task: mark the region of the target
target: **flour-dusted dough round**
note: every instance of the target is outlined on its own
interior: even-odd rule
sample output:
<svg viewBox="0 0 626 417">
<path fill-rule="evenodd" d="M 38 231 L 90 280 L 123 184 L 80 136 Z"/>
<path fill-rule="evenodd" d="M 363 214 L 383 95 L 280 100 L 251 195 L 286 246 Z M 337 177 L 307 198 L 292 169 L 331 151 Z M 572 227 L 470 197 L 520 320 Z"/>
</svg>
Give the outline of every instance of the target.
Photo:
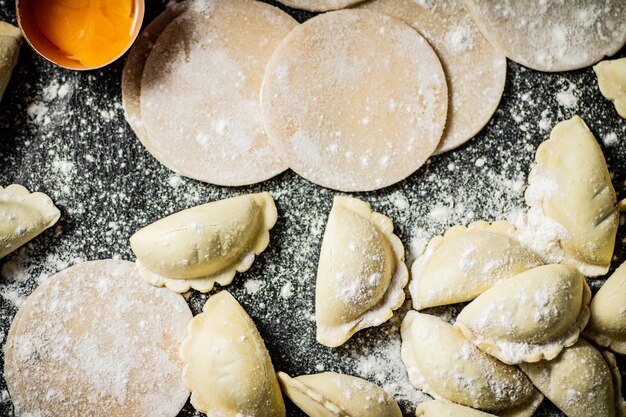
<svg viewBox="0 0 626 417">
<path fill-rule="evenodd" d="M 363 1 L 364 0 L 277 0 L 281 3 L 290 7 L 304 10 L 321 12 L 325 11 L 341 9 Z"/>
<path fill-rule="evenodd" d="M 535 70 L 551 72 L 572 70 L 590 66 L 604 57 L 614 55 L 626 42 L 626 3 L 622 0 L 578 0 L 556 1 L 534 0 L 465 0 L 468 8 L 485 37 L 496 47 L 500 49 L 512 60 Z"/>
<path fill-rule="evenodd" d="M 7 338 L 4 374 L 18 416 L 34 415 L 47 417 L 84 416 L 102 417 L 109 416 L 150 416 L 175 417 L 183 407 L 189 395 L 181 379 L 183 365 L 178 353 L 192 315 L 183 297 L 169 290 L 155 288 L 140 280 L 134 264 L 118 260 L 103 260 L 79 264 L 57 274 L 39 286 L 21 307 L 13 321 Z"/>
<path fill-rule="evenodd" d="M 367 10 L 343 10 L 316 16 L 293 30 L 279 45 L 268 63 L 261 94 L 262 107 L 266 130 L 273 146 L 294 171 L 316 184 L 343 191 L 364 191 L 378 189 L 398 182 L 417 170 L 434 151 L 443 133 L 447 109 L 447 89 L 444 72 L 436 54 L 420 34 L 402 21 Z"/>
<path fill-rule="evenodd" d="M 176 3 L 169 7 L 152 21 L 141 33 L 137 38 L 130 51 L 126 60 L 123 71 L 121 84 L 122 88 L 122 102 L 126 119 L 138 138 L 147 149 L 151 149 L 152 146 L 146 131 L 141 116 L 140 96 L 141 94 L 141 80 L 146 60 L 158 37 L 171 21 L 184 12 L 189 7 L 190 1 L 185 1 L 180 3 Z"/>
<path fill-rule="evenodd" d="M 435 49 L 445 70 L 450 97 L 447 123 L 443 137 L 435 153 L 441 153 L 457 147 L 474 137 L 487 123 L 497 108 L 504 89 L 506 78 L 506 57 L 500 51 L 493 47 L 481 33 L 465 8 L 462 0 L 444 0 L 420 2 L 413 0 L 372 0 L 357 6 L 387 14 L 402 19 L 421 33 Z"/>
<path fill-rule="evenodd" d="M 171 22 L 159 36 L 146 61 L 141 84 L 140 110 L 148 138 L 147 149 L 166 166 L 186 176 L 218 185 L 237 186 L 260 182 L 272 177 L 288 168 L 276 155 L 269 144 L 263 126 L 259 101 L 259 92 L 266 63 L 278 43 L 298 22 L 279 9 L 261 2 L 249 0 L 207 0 L 193 2 L 188 10 Z"/>
</svg>

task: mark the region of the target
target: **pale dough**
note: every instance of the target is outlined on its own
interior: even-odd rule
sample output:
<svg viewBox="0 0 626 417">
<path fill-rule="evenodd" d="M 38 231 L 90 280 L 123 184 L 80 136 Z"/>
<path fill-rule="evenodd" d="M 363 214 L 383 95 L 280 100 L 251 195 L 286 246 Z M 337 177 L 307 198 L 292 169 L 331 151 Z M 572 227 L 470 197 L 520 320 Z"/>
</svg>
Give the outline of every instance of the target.
<svg viewBox="0 0 626 417">
<path fill-rule="evenodd" d="M 412 385 L 437 399 L 445 399 L 463 405 L 491 412 L 503 417 L 531 417 L 544 398 L 532 385 L 526 376 L 516 367 L 507 365 L 478 349 L 450 324 L 435 316 L 409 311 L 402 323 L 401 332 L 402 339 L 401 358 L 406 367 Z"/>
<path fill-rule="evenodd" d="M 492 414 L 487 413 L 467 407 L 452 403 L 445 400 L 435 400 L 433 401 L 427 401 L 418 405 L 416 412 L 416 417 L 497 417 Z"/>
<path fill-rule="evenodd" d="M 555 360 L 519 364 L 522 371 L 527 374 L 535 386 L 552 402 L 569 417 L 623 417 L 625 412 L 624 403 L 621 392 L 621 377 L 613 355 L 608 352 L 600 352 L 581 338 L 574 346 L 565 349 Z"/>
<path fill-rule="evenodd" d="M 465 0 L 468 8 L 485 37 L 496 47 L 500 49 L 512 60 L 535 70 L 551 72 L 572 70 L 587 67 L 607 56 L 615 54 L 626 42 L 626 3 L 622 0 L 578 0 L 556 1 L 534 0 Z"/>
<path fill-rule="evenodd" d="M 613 102 L 618 113 L 622 118 L 626 118 L 626 57 L 621 59 L 602 61 L 593 67 L 598 79 L 598 84 L 601 92 L 605 98 Z"/>
<path fill-rule="evenodd" d="M 277 378 L 268 352 L 260 335 L 251 319 L 235 299 L 226 290 L 210 297 L 203 307 L 203 312 L 193 318 L 189 325 L 189 332 L 181 348 L 181 357 L 184 363 L 182 380 L 191 391 L 191 404 L 199 411 L 213 417 L 285 417 L 286 412 Z"/>
<path fill-rule="evenodd" d="M 5 22 L 0 22 L 0 100 L 1 100 L 10 79 L 13 69 L 17 62 L 22 39 L 22 34 L 19 28 Z"/>
<path fill-rule="evenodd" d="M 394 311 L 402 305 L 405 299 L 404 288 L 408 282 L 408 271 L 404 261 L 404 248 L 400 240 L 393 232 L 393 224 L 391 219 L 377 212 L 373 212 L 367 203 L 353 198 L 336 196 L 331 210 L 322 243 L 316 282 L 315 310 L 318 342 L 328 347 L 337 347 L 349 339 L 353 334 L 362 329 L 376 326 L 390 319 Z"/>
<path fill-rule="evenodd" d="M 0 187 L 0 258 L 4 257 L 37 236 L 45 230 L 53 226 L 60 217 L 60 212 L 48 196 L 39 192 L 31 193 L 21 185 L 14 184 L 4 188 Z"/>
<path fill-rule="evenodd" d="M 500 281 L 465 307 L 458 316 L 455 325 L 464 336 L 482 350 L 503 362 L 512 365 L 524 362 L 534 362 L 554 359 L 563 349 L 576 343 L 581 332 L 589 320 L 589 303 L 591 299 L 591 292 L 583 276 L 573 267 L 562 265 L 545 265 L 519 274 L 511 278 Z"/>
<path fill-rule="evenodd" d="M 595 295 L 590 304 L 591 315 L 588 326 L 585 330 L 585 336 L 601 346 L 607 347 L 615 352 L 626 355 L 626 263 L 623 263 L 609 278 Z"/>
<path fill-rule="evenodd" d="M 316 184 L 341 191 L 364 191 L 382 188 L 400 181 L 418 169 L 434 151 L 441 138 L 445 124 L 448 98 L 445 76 L 437 55 L 419 33 L 402 21 L 367 10 L 341 10 L 316 16 L 293 30 L 279 45 L 268 63 L 261 94 L 262 107 L 266 130 L 274 148 L 294 171 Z"/>
<path fill-rule="evenodd" d="M 530 173 L 525 198 L 530 209 L 528 215 L 530 225 L 539 225 L 524 232 L 536 235 L 528 243 L 539 242 L 539 238 L 548 237 L 553 241 L 546 248 L 536 248 L 548 263 L 563 263 L 575 266 L 587 277 L 600 276 L 607 273 L 613 256 L 619 217 L 615 192 L 604 156 L 598 142 L 585 123 L 580 117 L 576 116 L 571 119 L 558 123 L 551 132 L 550 138 L 541 144 L 536 152 L 535 163 Z"/>
<path fill-rule="evenodd" d="M 173 20 L 159 36 L 145 63 L 141 84 L 141 114 L 149 142 L 147 149 L 167 167 L 186 176 L 218 185 L 237 186 L 260 182 L 270 178 L 285 170 L 288 166 L 279 160 L 269 144 L 263 126 L 259 101 L 259 92 L 266 63 L 278 43 L 298 22 L 279 9 L 261 2 L 249 0 L 207 0 L 193 2 L 188 10 Z"/>
<path fill-rule="evenodd" d="M 357 377 L 331 372 L 309 375 L 304 375 L 293 378 L 283 372 L 279 372 L 278 377 L 283 391 L 289 399 L 310 417 L 347 417 L 351 416 L 366 417 L 402 417 L 402 413 L 398 405 L 391 395 L 375 384 Z"/>
<path fill-rule="evenodd" d="M 412 0 L 374 0 L 361 3 L 357 7 L 373 10 L 399 18 L 411 25 L 425 37 L 438 54 L 445 71 L 450 98 L 447 121 L 443 137 L 435 153 L 441 153 L 457 147 L 474 137 L 487 123 L 497 108 L 505 86 L 507 68 L 505 56 L 485 39 L 464 6 L 463 0 L 416 1 Z"/>
<path fill-rule="evenodd" d="M 4 373 L 17 414 L 48 417 L 84 416 L 103 417 L 113 416 L 126 417 L 146 416 L 175 417 L 182 408 L 190 395 L 181 380 L 183 365 L 178 353 L 192 315 L 183 297 L 170 291 L 153 287 L 140 280 L 134 264 L 118 260 L 103 260 L 79 264 L 57 274 L 38 287 L 22 305 L 12 323 L 7 340 Z"/>
<path fill-rule="evenodd" d="M 187 209 L 166 217 L 137 231 L 130 239 L 131 248 L 137 257 L 137 264 L 140 274 L 145 281 L 156 286 L 165 286 L 174 291 L 182 293 L 192 288 L 202 292 L 209 292 L 217 283 L 223 286 L 231 283 L 236 273 L 245 271 L 250 268 L 256 256 L 265 250 L 269 243 L 269 231 L 277 222 L 277 211 L 273 199 L 268 192 L 240 196 L 213 202 Z"/>
<path fill-rule="evenodd" d="M 409 287 L 414 308 L 418 310 L 426 308 L 458 303 L 472 300 L 490 288 L 497 282 L 538 266 L 543 263 L 539 256 L 518 242 L 514 237 L 516 230 L 511 224 L 505 221 L 497 221 L 492 224 L 482 221 L 477 221 L 467 226 L 455 225 L 442 235 L 432 238 L 422 254 L 417 257 L 411 268 L 412 278 Z"/>
<path fill-rule="evenodd" d="M 290 7 L 304 10 L 320 12 L 341 9 L 363 1 L 364 0 L 277 0 L 281 3 Z"/>
<path fill-rule="evenodd" d="M 158 37 L 171 21 L 184 12 L 190 5 L 190 1 L 185 1 L 180 3 L 176 3 L 169 7 L 152 21 L 141 33 L 138 37 L 130 50 L 123 69 L 121 85 L 122 87 L 122 102 L 125 114 L 125 118 L 143 145 L 152 152 L 152 145 L 147 133 L 141 117 L 141 108 L 140 104 L 141 88 L 141 80 L 146 60 Z"/>
</svg>

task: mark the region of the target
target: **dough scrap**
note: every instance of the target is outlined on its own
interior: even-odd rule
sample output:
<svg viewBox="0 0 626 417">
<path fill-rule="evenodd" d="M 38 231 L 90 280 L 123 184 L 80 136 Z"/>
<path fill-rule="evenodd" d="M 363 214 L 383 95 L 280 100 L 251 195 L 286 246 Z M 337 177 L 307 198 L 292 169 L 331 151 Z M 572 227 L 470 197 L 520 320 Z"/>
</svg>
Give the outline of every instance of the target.
<svg viewBox="0 0 626 417">
<path fill-rule="evenodd" d="M 141 90 L 141 81 L 144 68 L 148 56 L 158 37 L 169 24 L 177 17 L 188 9 L 190 5 L 190 1 L 185 1 L 170 5 L 145 28 L 140 34 L 130 50 L 123 69 L 121 85 L 122 87 L 122 103 L 127 121 L 130 126 L 143 145 L 152 153 L 151 149 L 152 145 L 141 117 L 141 106 L 140 102 Z"/>
<path fill-rule="evenodd" d="M 497 417 L 492 414 L 487 413 L 467 407 L 452 403 L 445 400 L 435 400 L 433 401 L 429 401 L 419 404 L 416 411 L 416 417 Z"/>
<path fill-rule="evenodd" d="M 574 267 L 563 265 L 546 265 L 522 273 L 497 283 L 465 307 L 458 316 L 455 325 L 467 339 L 473 342 L 480 349 L 507 364 L 512 365 L 524 362 L 536 362 L 540 360 L 553 360 L 564 348 L 574 344 L 589 320 L 589 303 L 591 299 L 591 292 L 583 276 Z"/>
<path fill-rule="evenodd" d="M 417 170 L 434 151 L 442 136 L 446 118 L 448 97 L 445 76 L 437 55 L 419 33 L 402 21 L 367 10 L 342 10 L 318 15 L 299 26 L 283 39 L 268 62 L 261 94 L 263 117 L 270 142 L 283 160 L 297 173 L 313 183 L 329 188 L 344 191 L 368 191 L 383 188 L 402 180 Z"/>
<path fill-rule="evenodd" d="M 539 390 L 569 417 L 624 417 L 624 401 L 621 394 L 621 377 L 612 354 L 608 352 L 600 352 L 583 339 L 579 339 L 577 343 L 571 347 L 567 348 L 555 359 L 551 361 L 542 361 L 534 363 L 523 363 L 519 365 L 522 370 Z"/>
<path fill-rule="evenodd" d="M 236 273 L 246 271 L 253 263 L 255 256 L 263 252 L 269 243 L 269 231 L 277 222 L 277 210 L 271 195 L 265 192 L 239 196 L 198 206 L 173 214 L 139 230 L 130 239 L 131 247 L 137 258 L 136 262 L 143 280 L 153 285 L 163 286 L 180 293 L 186 292 L 191 288 L 203 292 L 210 292 L 216 282 L 223 286 L 231 283 Z"/>
<path fill-rule="evenodd" d="M 539 146 L 535 157 L 536 162 L 530 173 L 525 198 L 530 209 L 528 213 L 529 226 L 517 236 L 545 258 L 546 263 L 563 263 L 577 267 L 582 274 L 588 277 L 600 276 L 608 272 L 614 249 L 619 217 L 616 196 L 602 151 L 597 141 L 581 118 L 576 116 L 569 120 L 561 122 L 554 127 L 549 138 Z"/>
<path fill-rule="evenodd" d="M 373 211 L 367 203 L 353 198 L 336 196 L 330 213 L 322 244 L 316 282 L 316 318 L 318 342 L 328 347 L 336 347 L 342 344 L 358 331 L 368 327 L 378 326 L 391 318 L 394 311 L 402 305 L 405 299 L 404 288 L 408 282 L 408 271 L 404 262 L 404 248 L 400 240 L 393 232 L 393 223 L 388 217 Z"/>
<path fill-rule="evenodd" d="M 268 352 L 260 335 L 251 319 L 237 301 L 226 291 L 222 291 L 210 297 L 203 307 L 203 312 L 193 318 L 189 325 L 189 332 L 181 347 L 181 357 L 184 363 L 183 380 L 185 384 L 191 391 L 191 403 L 196 410 L 214 416 L 224 416 L 285 417 L 286 413 L 278 381 Z"/>
<path fill-rule="evenodd" d="M 549 72 L 566 71 L 584 68 L 618 52 L 626 42 L 626 21 L 622 18 L 626 13 L 626 3 L 621 0 L 569 0 L 565 2 L 555 2 L 540 0 L 466 0 L 467 7 L 484 35 L 494 46 L 502 50 L 511 60 L 535 70 Z"/>
<path fill-rule="evenodd" d="M 290 7 L 309 11 L 322 12 L 341 9 L 358 3 L 364 0 L 277 0 L 281 3 Z"/>
<path fill-rule="evenodd" d="M 615 352 L 626 355 L 626 263 L 623 263 L 611 276 L 600 289 L 593 298 L 590 305 L 591 315 L 588 325 L 585 330 L 584 335 L 599 345 L 610 349 Z"/>
<path fill-rule="evenodd" d="M 497 282 L 538 266 L 543 263 L 540 257 L 514 239 L 515 229 L 509 222 L 498 221 L 491 224 L 479 220 L 467 226 L 455 225 L 442 236 L 435 236 L 428 244 L 423 254 L 416 259 L 412 266 L 412 279 L 409 287 L 414 308 L 418 310 L 426 308 L 463 302 L 471 300 L 490 288 Z"/>
<path fill-rule="evenodd" d="M 133 263 L 117 260 L 100 260 L 76 265 L 53 276 L 38 287 L 23 303 L 12 323 L 7 340 L 4 373 L 17 416 L 109 416 L 132 417 L 141 416 L 176 417 L 190 395 L 180 378 L 184 366 L 177 353 L 192 315 L 183 297 L 168 290 L 153 288 L 139 279 Z"/>
<path fill-rule="evenodd" d="M 412 386 L 438 399 L 445 399 L 462 405 L 487 411 L 501 416 L 514 417 L 530 417 L 540 404 L 543 398 L 521 371 L 515 367 L 504 364 L 480 350 L 462 336 L 460 331 L 437 317 L 410 310 L 402 323 L 401 332 L 402 339 L 401 358 L 407 369 Z"/>
<path fill-rule="evenodd" d="M 416 1 L 412 0 L 372 0 L 358 5 L 357 7 L 377 11 L 403 20 L 421 33 L 433 47 L 442 63 L 446 76 L 450 100 L 447 119 L 443 137 L 435 153 L 439 154 L 457 147 L 474 137 L 488 122 L 497 108 L 504 90 L 507 68 L 506 57 L 485 39 L 464 6 L 463 0 Z"/>
<path fill-rule="evenodd" d="M 60 217 L 60 212 L 48 196 L 40 192 L 31 193 L 21 185 L 14 184 L 4 188 L 0 187 L 0 258 L 4 257 L 40 234 L 55 224 Z"/>
<path fill-rule="evenodd" d="M 276 155 L 269 143 L 263 127 L 259 98 L 259 93 L 266 63 L 278 42 L 298 24 L 292 17 L 275 7 L 254 0 L 208 0 L 192 2 L 188 10 L 173 20 L 161 33 L 146 60 L 141 83 L 140 110 L 149 141 L 147 148 L 157 159 L 169 168 L 188 177 L 217 185 L 238 186 L 264 181 L 286 170 L 287 166 Z"/>
<path fill-rule="evenodd" d="M 0 21 L 0 100 L 1 100 L 5 91 L 11 76 L 13 69 L 17 63 L 20 48 L 22 40 L 22 35 L 20 29 L 8 23 Z"/>
<path fill-rule="evenodd" d="M 613 102 L 618 113 L 622 118 L 626 118 L 626 58 L 612 60 L 606 60 L 599 63 L 593 67 L 598 79 L 598 85 L 603 96 L 607 99 Z"/>
<path fill-rule="evenodd" d="M 290 400 L 309 416 L 314 417 L 402 417 L 402 413 L 394 398 L 378 386 L 366 380 L 357 377 L 330 372 L 311 375 L 304 375 L 293 378 L 282 372 L 278 372 L 278 378 L 284 393 Z"/>
</svg>

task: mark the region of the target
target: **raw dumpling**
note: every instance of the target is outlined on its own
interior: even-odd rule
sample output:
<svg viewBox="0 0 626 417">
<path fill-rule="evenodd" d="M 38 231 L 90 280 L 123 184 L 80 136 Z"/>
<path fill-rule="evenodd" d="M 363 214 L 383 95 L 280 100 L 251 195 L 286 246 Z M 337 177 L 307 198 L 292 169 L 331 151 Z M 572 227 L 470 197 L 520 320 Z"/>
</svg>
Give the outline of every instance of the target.
<svg viewBox="0 0 626 417">
<path fill-rule="evenodd" d="M 17 62 L 22 39 L 22 35 L 20 29 L 6 22 L 0 22 L 0 100 L 1 100 L 10 79 L 12 71 Z"/>
<path fill-rule="evenodd" d="M 616 365 L 614 356 L 608 352 L 601 353 L 581 338 L 574 346 L 567 348 L 554 360 L 520 364 L 520 368 L 524 371 L 539 390 L 569 417 L 624 417 L 624 401 L 621 395 L 621 377 Z"/>
<path fill-rule="evenodd" d="M 435 400 L 433 401 L 429 401 L 419 404 L 416 411 L 416 417 L 497 417 L 492 414 L 487 413 L 467 407 L 456 404 L 443 400 Z"/>
<path fill-rule="evenodd" d="M 415 387 L 439 399 L 443 398 L 459 404 L 487 411 L 503 416 L 514 417 L 531 416 L 543 399 L 520 370 L 515 367 L 504 364 L 480 350 L 469 341 L 464 338 L 461 332 L 437 317 L 410 311 L 403 321 L 401 331 L 402 339 L 401 354 L 402 360 L 407 368 L 410 380 Z"/>
<path fill-rule="evenodd" d="M 189 325 L 189 335 L 182 344 L 181 357 L 184 363 L 183 381 L 191 392 L 191 404 L 199 411 L 213 417 L 230 417 L 243 416 L 266 417 L 284 417 L 286 412 L 277 378 L 268 352 L 260 335 L 251 319 L 235 299 L 225 290 L 208 299 L 203 308 L 203 312 L 192 319 Z"/>
<path fill-rule="evenodd" d="M 618 113 L 622 118 L 626 118 L 626 57 L 620 59 L 603 61 L 593 67 L 597 77 L 600 90 L 603 96 L 607 99 L 613 102 Z"/>
<path fill-rule="evenodd" d="M 626 354 L 626 262 L 619 267 L 600 289 L 593 298 L 590 305 L 591 316 L 587 327 L 584 332 L 585 336 L 591 339 L 598 344 L 621 354 Z"/>
<path fill-rule="evenodd" d="M 37 236 L 45 230 L 54 225 L 60 217 L 60 212 L 48 196 L 39 192 L 31 193 L 21 185 L 14 184 L 4 188 L 0 187 L 0 258 L 4 257 Z"/>
<path fill-rule="evenodd" d="M 260 254 L 269 245 L 269 231 L 277 221 L 277 211 L 270 193 L 260 193 L 240 196 L 206 204 L 178 212 L 139 230 L 130 239 L 131 247 L 137 258 L 137 265 L 143 278 L 152 285 L 165 286 L 176 292 L 186 292 L 191 288 L 204 292 L 210 291 L 216 283 L 223 285 L 230 284 L 236 272 L 244 272 L 250 267 L 256 255 Z"/>
<path fill-rule="evenodd" d="M 404 260 L 404 248 L 399 238 L 393 234 L 393 225 L 391 219 L 379 213 L 373 212 L 367 203 L 349 197 L 335 197 L 324 235 L 317 274 L 316 291 L 316 309 L 317 339 L 321 344 L 331 347 L 339 346 L 349 339 L 352 335 L 363 328 L 376 326 L 391 318 L 393 311 L 401 306 L 405 298 L 403 289 L 408 281 L 408 273 Z"/>
<path fill-rule="evenodd" d="M 370 382 L 357 377 L 332 372 L 310 375 L 304 375 L 294 378 L 279 371 L 278 377 L 285 395 L 296 405 L 310 417 L 402 417 L 402 413 L 396 401 L 386 392 L 378 386 Z"/>
<path fill-rule="evenodd" d="M 613 254 L 619 218 L 615 193 L 602 151 L 595 138 L 581 118 L 576 116 L 556 125 L 550 134 L 550 138 L 539 146 L 536 156 L 536 163 L 529 176 L 529 185 L 525 197 L 530 209 L 528 213 L 528 225 L 518 237 L 545 257 L 546 263 L 562 263 L 576 266 L 585 277 L 607 274 Z"/>
<path fill-rule="evenodd" d="M 470 224 L 468 227 L 457 225 L 448 230 L 444 235 L 433 238 L 422 255 L 418 257 L 412 266 L 412 280 L 409 287 L 414 308 L 418 310 L 431 307 L 470 301 L 491 287 L 498 281 L 543 264 L 541 258 L 512 237 L 515 232 L 514 227 L 503 220 L 491 224 L 481 221 Z"/>
<path fill-rule="evenodd" d="M 588 305 L 591 298 L 591 292 L 583 276 L 574 267 L 563 265 L 546 265 L 519 274 L 506 280 L 500 281 L 465 307 L 458 316 L 455 325 L 466 337 L 482 350 L 508 364 L 517 364 L 521 362 L 536 362 L 543 359 L 550 360 L 557 356 L 564 348 L 574 344 L 589 318 L 589 310 Z"/>
</svg>

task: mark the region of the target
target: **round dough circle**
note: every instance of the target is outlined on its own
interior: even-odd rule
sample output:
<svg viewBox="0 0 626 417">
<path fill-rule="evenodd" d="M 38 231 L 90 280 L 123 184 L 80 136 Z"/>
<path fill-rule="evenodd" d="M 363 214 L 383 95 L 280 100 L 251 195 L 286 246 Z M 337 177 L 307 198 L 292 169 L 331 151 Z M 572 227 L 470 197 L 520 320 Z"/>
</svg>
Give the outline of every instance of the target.
<svg viewBox="0 0 626 417">
<path fill-rule="evenodd" d="M 290 7 L 298 9 L 316 12 L 321 12 L 341 9 L 358 3 L 365 0 L 277 0 L 281 3 Z"/>
<path fill-rule="evenodd" d="M 142 281 L 133 263 L 119 260 L 103 260 L 79 264 L 57 274 L 39 286 L 23 304 L 12 322 L 6 344 L 4 373 L 9 391 L 18 415 L 36 415 L 55 417 L 75 415 L 88 416 L 152 416 L 175 417 L 186 403 L 189 393 L 181 378 L 183 366 L 178 353 L 192 315 L 183 297 L 166 289 L 158 289 Z"/>
<path fill-rule="evenodd" d="M 140 100 L 141 90 L 141 80 L 146 60 L 152 48 L 158 37 L 167 26 L 172 21 L 188 8 L 190 2 L 184 1 L 167 8 L 164 12 L 155 18 L 141 33 L 137 38 L 130 51 L 124 65 L 121 84 L 122 88 L 122 102 L 125 114 L 126 120 L 141 142 L 147 149 L 151 149 L 151 144 L 143 123 L 141 116 Z"/>
<path fill-rule="evenodd" d="M 273 177 L 287 168 L 270 146 L 264 131 L 259 100 L 259 92 L 266 63 L 278 43 L 298 22 L 280 9 L 261 2 L 249 0 L 207 0 L 193 3 L 188 10 L 172 21 L 159 36 L 146 61 L 141 82 L 141 114 L 150 143 L 147 148 L 158 160 L 171 169 L 189 177 L 217 185 L 236 186 L 257 183 Z"/>
<path fill-rule="evenodd" d="M 447 122 L 443 137 L 435 153 L 439 154 L 457 147 L 474 137 L 489 121 L 499 105 L 505 86 L 507 67 L 505 55 L 491 45 L 482 34 L 465 8 L 462 0 L 439 0 L 436 5 L 426 2 L 417 2 L 413 0 L 373 0 L 358 6 L 399 18 L 411 25 L 423 35 L 433 47 L 441 60 L 446 76 L 450 99 Z"/>
<path fill-rule="evenodd" d="M 342 191 L 367 191 L 382 188 L 400 181 L 418 169 L 434 151 L 442 135 L 445 124 L 448 98 L 444 72 L 435 53 L 422 36 L 408 25 L 397 19 L 366 10 L 343 10 L 316 16 L 295 29 L 281 42 L 268 63 L 261 93 L 261 102 L 266 129 L 272 145 L 295 172 L 316 184 Z"/>
<path fill-rule="evenodd" d="M 605 56 L 610 56 L 619 51 L 626 42 L 626 2 L 622 0 L 569 0 L 562 2 L 539 0 L 466 0 L 467 5 L 479 28 L 488 40 L 496 47 L 502 50 L 511 60 L 535 70 L 550 72 L 575 70 L 589 66 L 600 60 Z"/>
</svg>

